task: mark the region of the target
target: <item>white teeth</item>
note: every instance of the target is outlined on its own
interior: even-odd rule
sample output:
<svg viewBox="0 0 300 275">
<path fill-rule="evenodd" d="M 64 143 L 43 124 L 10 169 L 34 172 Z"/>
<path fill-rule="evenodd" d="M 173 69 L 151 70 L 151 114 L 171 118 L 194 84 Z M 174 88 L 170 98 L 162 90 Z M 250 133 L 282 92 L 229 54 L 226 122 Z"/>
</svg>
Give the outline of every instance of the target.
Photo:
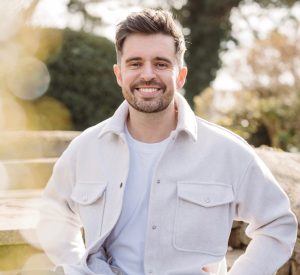
<svg viewBox="0 0 300 275">
<path fill-rule="evenodd" d="M 155 92 L 159 90 L 158 88 L 139 88 L 139 91 L 147 93 Z"/>
</svg>

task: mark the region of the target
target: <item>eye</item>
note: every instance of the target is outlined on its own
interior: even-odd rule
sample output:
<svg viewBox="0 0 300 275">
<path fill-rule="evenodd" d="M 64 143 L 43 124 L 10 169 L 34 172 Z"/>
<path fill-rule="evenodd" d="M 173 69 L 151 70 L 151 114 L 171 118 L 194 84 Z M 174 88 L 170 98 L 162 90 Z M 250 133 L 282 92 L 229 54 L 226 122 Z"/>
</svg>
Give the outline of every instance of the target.
<svg viewBox="0 0 300 275">
<path fill-rule="evenodd" d="M 157 63 L 156 64 L 156 68 L 160 70 L 161 70 L 165 69 L 169 67 L 167 63 L 165 62 L 159 62 Z"/>
<path fill-rule="evenodd" d="M 133 69 L 137 69 L 141 67 L 142 64 L 139 62 L 132 62 L 128 64 L 129 68 Z"/>
</svg>

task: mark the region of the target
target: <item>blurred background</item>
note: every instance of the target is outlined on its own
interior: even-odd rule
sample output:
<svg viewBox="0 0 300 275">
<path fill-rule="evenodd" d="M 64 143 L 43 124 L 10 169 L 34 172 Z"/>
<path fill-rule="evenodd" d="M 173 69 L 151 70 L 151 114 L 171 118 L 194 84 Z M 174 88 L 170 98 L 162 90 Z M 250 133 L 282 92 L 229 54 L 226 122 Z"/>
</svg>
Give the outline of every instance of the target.
<svg viewBox="0 0 300 275">
<path fill-rule="evenodd" d="M 300 220 L 300 153 L 300 0 L 294 0 L 83 0 L 0 0 L 0 274 L 15 275 L 17 270 L 51 266 L 49 261 L 42 252 L 35 235 L 40 196 L 51 174 L 54 163 L 72 139 L 84 129 L 101 121 L 112 115 L 123 99 L 120 89 L 117 85 L 112 69 L 115 60 L 114 37 L 116 24 L 126 17 L 128 13 L 149 7 L 171 10 L 183 28 L 187 43 L 186 64 L 189 69 L 188 79 L 182 92 L 198 115 L 232 130 L 243 137 L 256 148 L 265 145 L 277 150 L 256 149 L 289 195 L 293 210 Z M 229 267 L 250 241 L 244 234 L 245 224 L 235 224 L 229 242 L 232 252 L 228 259 Z M 277 275 L 300 275 L 300 232 L 298 238 L 293 256 Z"/>
<path fill-rule="evenodd" d="M 212 0 L 208 1 L 188 0 L 169 0 L 165 1 L 129 0 L 13 0 L 0 2 L 0 130 L 82 130 L 110 116 L 123 99 L 113 76 L 112 67 L 115 61 L 115 54 L 113 45 L 115 24 L 131 12 L 147 7 L 168 9 L 174 13 L 179 23 L 183 26 L 188 48 L 186 59 L 189 73 L 184 92 L 186 97 L 198 115 L 229 128 L 242 136 L 254 146 L 266 145 L 293 152 L 300 151 L 300 3 L 296 0 Z"/>
</svg>

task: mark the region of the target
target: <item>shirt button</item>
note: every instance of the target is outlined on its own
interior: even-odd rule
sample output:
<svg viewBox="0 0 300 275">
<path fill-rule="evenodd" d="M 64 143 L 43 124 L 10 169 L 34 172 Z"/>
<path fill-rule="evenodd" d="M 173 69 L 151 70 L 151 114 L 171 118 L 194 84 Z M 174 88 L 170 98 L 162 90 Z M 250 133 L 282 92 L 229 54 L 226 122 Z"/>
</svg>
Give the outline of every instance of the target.
<svg viewBox="0 0 300 275">
<path fill-rule="evenodd" d="M 204 201 L 206 202 L 204 203 L 210 203 L 211 201 L 209 197 L 206 197 Z"/>
<path fill-rule="evenodd" d="M 149 270 L 149 274 L 153 274 L 153 271 L 151 270 Z"/>
<path fill-rule="evenodd" d="M 156 182 L 158 185 L 160 183 L 160 179 L 159 178 Z"/>
<path fill-rule="evenodd" d="M 88 199 L 88 195 L 86 193 L 83 197 L 83 201 L 86 202 Z"/>
<path fill-rule="evenodd" d="M 123 186 L 123 182 L 120 183 L 120 188 L 124 187 Z"/>
<path fill-rule="evenodd" d="M 154 224 L 152 227 L 153 230 L 156 230 L 157 228 L 156 224 L 155 226 Z"/>
</svg>

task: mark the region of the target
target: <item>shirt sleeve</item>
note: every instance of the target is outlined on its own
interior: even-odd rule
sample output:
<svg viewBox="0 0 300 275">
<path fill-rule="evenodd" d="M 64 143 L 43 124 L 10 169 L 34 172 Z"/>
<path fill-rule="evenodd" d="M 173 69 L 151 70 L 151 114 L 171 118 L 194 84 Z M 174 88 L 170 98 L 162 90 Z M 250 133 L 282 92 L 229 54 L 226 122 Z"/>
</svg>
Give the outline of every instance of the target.
<svg viewBox="0 0 300 275">
<path fill-rule="evenodd" d="M 228 275 L 251 275 L 255 274 L 264 275 L 273 275 L 288 259 L 291 256 L 297 235 L 297 222 L 295 216 L 292 212 L 290 206 L 289 199 L 264 163 L 256 155 L 248 166 L 246 171 L 240 180 L 237 189 L 237 197 L 236 220 L 240 220 L 249 224 L 246 230 L 246 234 L 252 239 L 244 254 L 237 259 L 230 271 Z"/>
<path fill-rule="evenodd" d="M 44 191 L 41 202 L 40 209 L 40 219 L 37 228 L 37 233 L 39 241 L 43 249 L 50 259 L 55 265 L 68 264 L 77 264 L 80 260 L 85 252 L 85 248 L 81 230 L 82 227 L 79 216 L 76 212 L 70 198 L 71 191 L 75 181 L 74 174 L 74 169 L 72 166 L 72 159 L 71 154 L 67 149 L 54 166 L 53 173 Z"/>
</svg>

